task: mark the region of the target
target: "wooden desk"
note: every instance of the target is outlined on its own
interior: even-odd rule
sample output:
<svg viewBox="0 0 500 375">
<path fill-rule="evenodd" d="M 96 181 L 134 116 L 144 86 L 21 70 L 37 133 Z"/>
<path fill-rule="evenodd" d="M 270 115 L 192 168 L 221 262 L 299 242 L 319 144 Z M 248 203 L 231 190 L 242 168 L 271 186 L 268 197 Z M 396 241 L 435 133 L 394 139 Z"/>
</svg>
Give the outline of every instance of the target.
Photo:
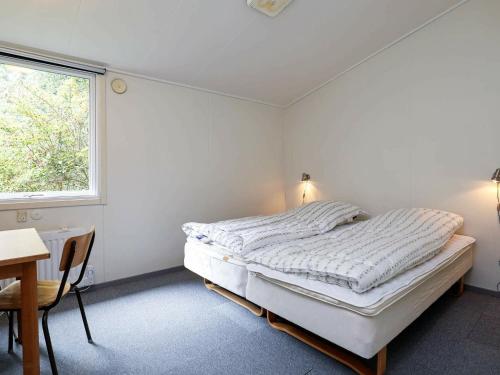
<svg viewBox="0 0 500 375">
<path fill-rule="evenodd" d="M 40 375 L 40 369 L 38 327 L 37 275 L 36 261 L 50 258 L 50 254 L 38 234 L 34 228 L 27 229 L 4 231 L 0 231 L 0 279 L 11 278 L 19 278 L 21 281 L 21 289 L 22 299 L 21 304 L 23 351 L 23 373 L 26 375 Z"/>
</svg>

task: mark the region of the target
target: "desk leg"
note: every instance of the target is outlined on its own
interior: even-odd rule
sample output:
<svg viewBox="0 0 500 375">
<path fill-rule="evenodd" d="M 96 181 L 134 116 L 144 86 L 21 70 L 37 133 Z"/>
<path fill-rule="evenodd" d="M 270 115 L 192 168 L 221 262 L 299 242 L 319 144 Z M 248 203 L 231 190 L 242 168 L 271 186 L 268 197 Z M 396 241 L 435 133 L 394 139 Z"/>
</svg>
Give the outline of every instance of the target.
<svg viewBox="0 0 500 375">
<path fill-rule="evenodd" d="M 23 370 L 24 375 L 40 375 L 40 369 L 39 342 L 38 333 L 37 276 L 36 262 L 23 263 L 23 274 L 21 280 L 21 293 L 22 297 L 21 306 L 23 357 Z"/>
</svg>

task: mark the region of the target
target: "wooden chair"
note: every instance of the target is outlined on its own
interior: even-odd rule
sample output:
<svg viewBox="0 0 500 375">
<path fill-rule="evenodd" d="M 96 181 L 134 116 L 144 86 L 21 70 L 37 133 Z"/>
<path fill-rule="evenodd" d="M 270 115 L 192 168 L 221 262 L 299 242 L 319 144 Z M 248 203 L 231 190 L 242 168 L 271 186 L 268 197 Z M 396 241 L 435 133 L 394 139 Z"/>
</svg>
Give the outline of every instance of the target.
<svg viewBox="0 0 500 375">
<path fill-rule="evenodd" d="M 93 226 L 88 233 L 70 238 L 65 243 L 60 263 L 59 271 L 63 271 L 62 280 L 38 280 L 38 307 L 39 311 L 43 311 L 42 326 L 48 354 L 53 375 L 57 375 L 58 373 L 48 327 L 48 315 L 50 310 L 58 305 L 62 297 L 72 291 L 76 294 L 83 322 L 89 344 L 93 342 L 90 332 L 78 285 L 83 278 L 93 245 L 95 236 L 95 229 Z M 22 342 L 22 328 L 19 323 L 20 322 L 19 315 L 21 304 L 20 282 L 16 281 L 0 291 L 0 311 L 8 312 L 9 322 L 9 336 L 8 349 L 10 354 L 13 349 L 14 327 L 14 311 L 18 316 L 18 332 L 19 342 Z M 80 265 L 82 265 L 81 271 L 76 281 L 72 283 L 66 283 L 71 269 Z"/>
</svg>

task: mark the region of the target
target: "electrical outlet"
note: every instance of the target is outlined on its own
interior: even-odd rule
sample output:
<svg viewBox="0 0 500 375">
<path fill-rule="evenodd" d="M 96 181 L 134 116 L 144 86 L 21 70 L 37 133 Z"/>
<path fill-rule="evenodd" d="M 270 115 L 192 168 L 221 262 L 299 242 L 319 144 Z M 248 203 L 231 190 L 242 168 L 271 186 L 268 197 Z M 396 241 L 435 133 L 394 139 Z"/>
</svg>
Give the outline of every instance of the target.
<svg viewBox="0 0 500 375">
<path fill-rule="evenodd" d="M 87 266 L 81 285 L 84 286 L 90 286 L 94 284 L 95 282 L 95 270 L 94 266 L 88 265 L 90 266 Z"/>
<path fill-rule="evenodd" d="M 27 211 L 25 210 L 18 210 L 16 213 L 16 218 L 18 223 L 23 223 L 27 222 Z"/>
</svg>

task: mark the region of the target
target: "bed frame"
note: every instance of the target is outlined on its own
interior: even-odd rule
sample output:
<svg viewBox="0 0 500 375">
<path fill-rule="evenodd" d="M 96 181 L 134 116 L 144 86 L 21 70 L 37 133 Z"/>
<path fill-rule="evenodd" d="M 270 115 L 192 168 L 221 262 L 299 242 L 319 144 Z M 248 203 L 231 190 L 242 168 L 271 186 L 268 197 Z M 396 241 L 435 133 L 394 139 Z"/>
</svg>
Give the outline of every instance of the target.
<svg viewBox="0 0 500 375">
<path fill-rule="evenodd" d="M 266 313 L 266 309 L 263 308 L 234 293 L 233 293 L 226 289 L 218 285 L 213 283 L 209 280 L 204 278 L 203 281 L 206 288 L 217 293 L 222 296 L 241 306 L 245 308 L 255 315 L 259 317 L 263 317 Z"/>
</svg>

